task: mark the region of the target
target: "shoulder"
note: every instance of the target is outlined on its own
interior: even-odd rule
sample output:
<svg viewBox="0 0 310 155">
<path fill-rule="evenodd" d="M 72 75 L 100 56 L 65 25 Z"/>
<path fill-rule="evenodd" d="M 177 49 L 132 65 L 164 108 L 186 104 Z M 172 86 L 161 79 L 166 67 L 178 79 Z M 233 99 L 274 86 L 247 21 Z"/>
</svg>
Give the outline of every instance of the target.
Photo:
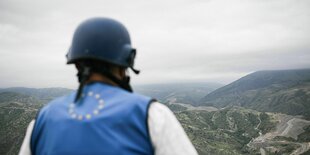
<svg viewBox="0 0 310 155">
<path fill-rule="evenodd" d="M 39 110 L 37 117 L 48 114 L 49 113 L 57 112 L 57 110 L 58 110 L 65 107 L 66 103 L 72 102 L 74 98 L 75 92 L 73 92 L 69 94 L 68 95 L 56 98 L 49 102 Z"/>
<path fill-rule="evenodd" d="M 156 124 L 156 128 L 164 128 L 164 126 L 168 125 L 173 122 L 178 122 L 175 116 L 171 110 L 165 105 L 161 103 L 157 102 L 152 102 L 154 103 L 150 104 L 149 111 L 149 118 L 148 118 L 150 123 L 155 124 Z"/>
<path fill-rule="evenodd" d="M 70 101 L 70 100 L 73 101 L 73 98 L 71 98 L 75 95 L 72 93 L 70 94 L 65 96 L 59 97 L 51 101 L 39 110 L 35 119 L 34 130 L 34 134 L 33 132 L 32 137 L 34 137 L 38 136 L 39 132 L 49 120 L 51 120 L 56 117 L 60 116 L 60 114 L 64 113 L 64 112 L 66 109 L 66 104 L 64 104 Z"/>
<path fill-rule="evenodd" d="M 155 149 L 156 154 L 161 155 L 168 155 L 172 154 L 185 155 L 198 155 L 195 149 L 184 130 L 179 122 L 173 113 L 168 107 L 163 104 L 156 102 L 151 104 L 149 111 L 149 115 L 148 120 L 149 130 L 151 137 L 152 143 Z"/>
<path fill-rule="evenodd" d="M 154 102 L 150 105 L 149 112 L 155 115 L 170 115 L 174 116 L 173 112 L 165 105 L 161 103 L 157 102 Z"/>
<path fill-rule="evenodd" d="M 157 102 L 153 102 L 151 106 L 154 111 L 157 111 L 165 113 L 172 113 L 172 111 L 165 105 L 161 103 L 156 101 Z"/>
</svg>

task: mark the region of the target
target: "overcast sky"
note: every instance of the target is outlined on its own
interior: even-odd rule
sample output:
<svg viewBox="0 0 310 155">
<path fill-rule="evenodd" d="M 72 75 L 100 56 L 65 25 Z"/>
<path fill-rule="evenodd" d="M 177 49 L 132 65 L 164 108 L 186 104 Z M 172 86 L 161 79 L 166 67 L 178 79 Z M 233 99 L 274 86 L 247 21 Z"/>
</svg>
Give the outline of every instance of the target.
<svg viewBox="0 0 310 155">
<path fill-rule="evenodd" d="M 0 0 L 0 87 L 24 86 L 29 87 L 60 87 L 77 88 L 77 83 L 74 67 L 66 65 L 65 55 L 70 47 L 73 32 L 79 23 L 86 19 L 93 17 L 108 17 L 116 19 L 123 23 L 129 30 L 133 45 L 138 51 L 135 67 L 143 71 L 137 76 L 132 74 L 133 84 L 172 82 L 183 82 L 192 81 L 217 82 L 226 84 L 245 75 L 258 70 L 290 69 L 301 68 L 310 68 L 310 0 L 304 0 L 160 0 L 90 0 Z"/>
</svg>

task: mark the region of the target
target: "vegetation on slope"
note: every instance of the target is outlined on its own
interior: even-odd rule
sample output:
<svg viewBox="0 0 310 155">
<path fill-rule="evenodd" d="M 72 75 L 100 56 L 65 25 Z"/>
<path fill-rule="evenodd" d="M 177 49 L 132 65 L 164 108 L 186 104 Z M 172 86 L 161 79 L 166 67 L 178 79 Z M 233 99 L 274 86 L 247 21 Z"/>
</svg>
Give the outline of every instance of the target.
<svg viewBox="0 0 310 155">
<path fill-rule="evenodd" d="M 310 142 L 310 126 L 306 126 L 305 128 L 304 126 L 304 130 L 305 130 L 302 134 L 298 135 L 298 141 L 301 142 Z"/>
<path fill-rule="evenodd" d="M 217 154 L 221 155 L 230 154 L 250 154 L 254 152 L 248 148 L 247 145 L 251 140 L 259 135 L 259 129 L 255 129 L 260 122 L 260 113 L 255 111 L 238 107 L 232 107 L 212 112 L 202 111 L 187 111 L 177 112 L 176 115 L 178 119 L 181 123 L 200 155 L 209 154 Z M 267 119 L 265 123 L 274 124 L 268 120 L 271 119 Z M 272 128 L 266 129 L 266 131 L 271 129 Z"/>
<path fill-rule="evenodd" d="M 258 129 L 261 130 L 261 133 L 264 134 L 270 131 L 275 129 L 275 124 L 271 119 L 269 115 L 268 115 L 264 112 L 263 112 L 259 114 L 259 118 L 261 121 L 260 125 L 259 125 Z"/>
<path fill-rule="evenodd" d="M 0 125 L 0 154 L 18 154 L 18 153 L 26 131 L 26 129 L 31 120 L 35 117 L 36 114 L 38 109 L 43 105 L 39 100 L 35 99 L 29 100 L 29 96 L 21 95 L 15 94 L 17 93 L 11 93 L 13 94 L 6 93 L 5 95 L 12 96 L 13 98 L 12 97 L 13 102 L 1 102 L 0 105 L 0 120 L 1 118 Z M 19 101 L 27 101 L 26 103 L 18 102 Z"/>
<path fill-rule="evenodd" d="M 34 88 L 16 87 L 11 87 L 13 88 L 8 88 L 0 89 L 0 93 L 3 92 L 14 92 L 21 95 L 21 94 L 37 98 L 43 101 L 47 102 L 57 97 L 62 96 L 68 94 L 73 91 L 73 90 L 65 88 Z"/>
<path fill-rule="evenodd" d="M 292 115 L 303 115 L 310 118 L 310 96 L 310 69 L 302 69 L 298 70 L 291 70 L 269 71 L 261 71 L 250 74 L 230 84 L 216 90 L 212 92 L 207 95 L 200 101 L 200 105 L 214 106 L 219 108 L 229 106 L 240 106 L 253 109 L 260 111 L 271 112 L 280 112 Z"/>
<path fill-rule="evenodd" d="M 65 92 L 69 93 L 70 91 L 67 92 L 66 89 L 34 89 L 27 88 L 26 90 L 33 90 L 38 94 L 34 96 L 28 94 L 32 92 L 16 93 L 19 91 L 24 91 L 24 89 L 16 88 L 2 89 L 0 91 L 0 150 L 0 154 L 18 154 L 20 148 L 26 132 L 26 129 L 31 120 L 35 118 L 37 111 L 45 104 L 54 97 L 59 97 L 56 95 L 64 95 Z M 5 90 L 17 91 L 15 92 L 2 92 Z M 50 94 L 48 90 L 52 90 Z"/>
</svg>

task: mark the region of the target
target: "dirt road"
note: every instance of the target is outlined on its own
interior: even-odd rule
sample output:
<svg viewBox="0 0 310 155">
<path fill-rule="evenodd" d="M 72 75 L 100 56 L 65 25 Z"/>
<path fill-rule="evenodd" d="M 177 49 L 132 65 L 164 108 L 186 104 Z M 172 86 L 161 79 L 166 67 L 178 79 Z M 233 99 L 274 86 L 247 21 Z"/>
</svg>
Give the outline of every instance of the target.
<svg viewBox="0 0 310 155">
<path fill-rule="evenodd" d="M 266 152 L 264 148 L 273 144 L 279 143 L 286 144 L 296 144 L 301 146 L 295 150 L 290 154 L 293 155 L 299 155 L 309 150 L 310 148 L 310 143 L 302 143 L 285 141 L 281 141 L 273 140 L 276 136 L 280 136 L 289 137 L 293 138 L 297 140 L 298 135 L 304 132 L 303 127 L 309 125 L 310 125 L 310 121 L 302 119 L 299 117 L 282 114 L 278 114 L 274 116 L 278 121 L 278 123 L 275 131 L 264 134 L 259 136 L 251 141 L 248 145 L 250 147 L 259 148 L 259 150 L 262 155 L 266 154 Z"/>
<path fill-rule="evenodd" d="M 292 153 L 289 155 L 299 155 L 309 150 L 310 148 L 310 143 L 300 143 L 300 147 L 297 149 Z"/>
</svg>

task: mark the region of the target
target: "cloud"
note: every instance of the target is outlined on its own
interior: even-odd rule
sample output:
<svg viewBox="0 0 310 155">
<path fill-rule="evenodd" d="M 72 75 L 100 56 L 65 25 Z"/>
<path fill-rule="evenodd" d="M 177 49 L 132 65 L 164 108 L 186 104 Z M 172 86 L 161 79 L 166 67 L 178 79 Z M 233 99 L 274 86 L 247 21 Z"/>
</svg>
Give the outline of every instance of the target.
<svg viewBox="0 0 310 155">
<path fill-rule="evenodd" d="M 310 46 L 309 42 L 310 38 L 310 2 L 306 0 L 254 0 L 250 1 L 238 0 L 214 0 L 204 1 L 176 0 L 164 1 L 160 0 L 144 1 L 140 0 L 126 1 L 119 0 L 113 1 L 103 0 L 88 1 L 76 0 L 62 1 L 58 0 L 52 1 L 30 0 L 1 0 L 0 5 L 0 72 L 0 87 L 20 86 L 39 87 L 47 87 L 60 86 L 73 88 L 77 86 L 74 67 L 65 65 L 65 55 L 70 45 L 72 35 L 77 25 L 82 21 L 91 17 L 103 16 L 117 19 L 124 23 L 130 32 L 133 44 L 138 50 L 136 66 L 142 70 L 141 76 L 133 76 L 133 83 L 153 83 L 177 81 L 209 81 L 227 83 L 247 74 L 258 70 L 277 69 L 310 68 Z"/>
</svg>

